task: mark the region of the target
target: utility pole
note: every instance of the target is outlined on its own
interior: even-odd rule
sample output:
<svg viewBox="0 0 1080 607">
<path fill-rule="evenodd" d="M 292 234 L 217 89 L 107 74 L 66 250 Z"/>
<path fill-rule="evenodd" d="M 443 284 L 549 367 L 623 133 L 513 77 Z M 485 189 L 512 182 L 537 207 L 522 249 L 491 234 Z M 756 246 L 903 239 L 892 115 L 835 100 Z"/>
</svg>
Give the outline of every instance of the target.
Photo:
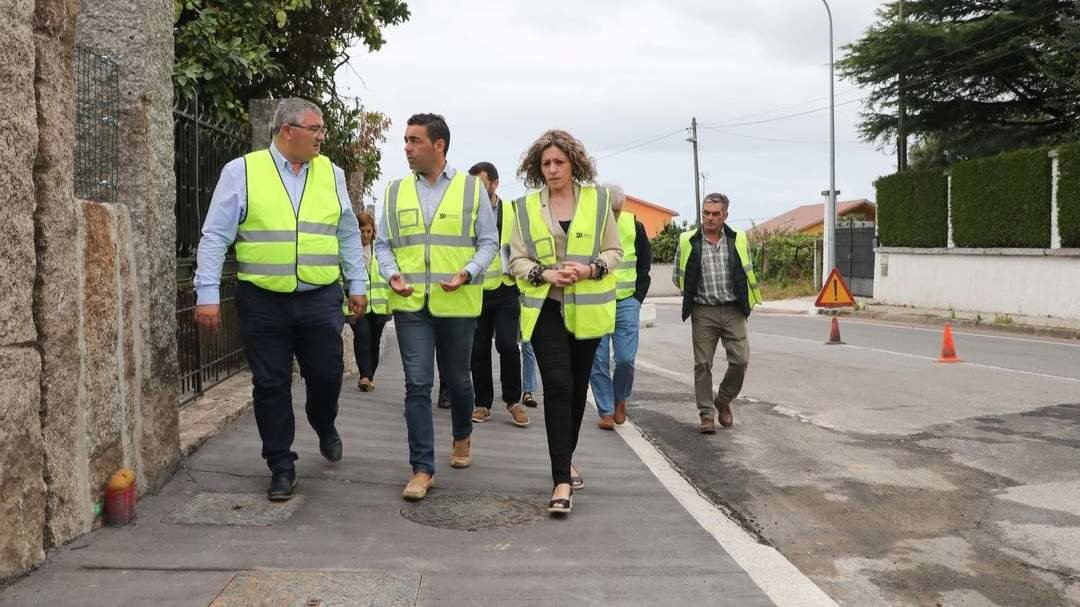
<svg viewBox="0 0 1080 607">
<path fill-rule="evenodd" d="M 835 109 L 834 76 L 833 21 L 831 10 L 827 0 L 822 0 L 827 12 L 829 27 L 829 96 L 830 100 L 829 115 L 829 146 L 830 184 L 826 200 L 823 226 L 824 242 L 822 280 L 826 280 L 829 274 L 835 266 L 835 232 L 837 197 L 835 174 Z"/>
<path fill-rule="evenodd" d="M 695 194 L 694 205 L 696 216 L 696 226 L 701 226 L 701 210 L 700 177 L 698 153 L 698 138 L 696 117 L 692 117 L 691 126 L 691 137 L 686 140 L 692 143 L 694 168 L 694 190 Z"/>
<path fill-rule="evenodd" d="M 902 70 L 898 74 L 898 103 L 897 107 L 898 111 L 897 130 L 897 171 L 902 172 L 908 169 L 907 138 L 904 121 L 905 119 L 905 76 Z M 898 0 L 898 16 L 900 23 L 905 23 L 904 8 L 904 0 Z"/>
</svg>

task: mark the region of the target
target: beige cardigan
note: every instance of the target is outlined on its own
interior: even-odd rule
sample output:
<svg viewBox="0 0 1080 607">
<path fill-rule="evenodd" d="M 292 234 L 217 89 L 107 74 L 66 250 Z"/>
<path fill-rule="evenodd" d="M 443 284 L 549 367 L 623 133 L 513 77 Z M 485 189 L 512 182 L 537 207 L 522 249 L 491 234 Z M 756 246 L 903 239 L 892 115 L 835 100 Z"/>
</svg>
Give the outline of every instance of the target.
<svg viewBox="0 0 1080 607">
<path fill-rule="evenodd" d="M 513 275 L 519 279 L 526 281 L 533 268 L 540 265 L 539 261 L 529 256 L 520 229 L 519 221 L 514 221 L 511 237 L 510 268 Z M 615 272 L 623 255 L 618 233 L 618 228 L 613 214 L 609 211 L 601 243 L 599 258 L 605 262 L 609 272 Z M 567 236 L 553 213 L 549 204 L 549 191 L 546 185 L 540 192 L 543 218 L 555 241 L 555 252 L 557 261 L 560 265 L 566 254 Z M 563 289 L 551 285 L 547 297 L 556 301 L 562 302 Z M 575 184 L 574 189 L 576 212 L 576 201 L 579 195 L 580 188 Z M 526 212 L 523 208 L 517 212 Z"/>
</svg>

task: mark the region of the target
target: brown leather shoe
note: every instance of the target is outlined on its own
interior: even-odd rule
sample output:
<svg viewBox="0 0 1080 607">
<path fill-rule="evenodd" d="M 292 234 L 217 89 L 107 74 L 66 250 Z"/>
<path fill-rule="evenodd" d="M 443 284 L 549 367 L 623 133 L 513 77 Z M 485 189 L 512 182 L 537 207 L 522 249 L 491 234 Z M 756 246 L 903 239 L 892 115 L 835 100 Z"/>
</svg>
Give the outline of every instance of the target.
<svg viewBox="0 0 1080 607">
<path fill-rule="evenodd" d="M 530 422 L 529 417 L 525 408 L 521 403 L 514 403 L 506 407 L 507 413 L 511 416 L 513 425 L 520 427 L 527 427 Z"/>
<path fill-rule="evenodd" d="M 728 428 L 733 426 L 733 415 L 729 404 L 718 405 L 719 413 L 719 422 L 721 426 Z"/>
<path fill-rule="evenodd" d="M 699 429 L 700 433 L 705 434 L 715 434 L 716 430 L 715 423 L 713 418 L 711 415 L 707 417 L 701 417 L 701 424 Z"/>
<path fill-rule="evenodd" d="M 414 472 L 411 476 L 402 494 L 403 498 L 408 501 L 419 501 L 423 499 L 433 484 L 433 476 L 425 472 Z"/>
<path fill-rule="evenodd" d="M 612 415 L 605 415 L 600 418 L 598 425 L 599 428 L 605 430 L 614 430 L 615 426 L 614 419 Z"/>
<path fill-rule="evenodd" d="M 472 421 L 475 423 L 484 423 L 491 417 L 490 408 L 477 406 L 474 410 L 472 414 Z"/>
<path fill-rule="evenodd" d="M 626 411 L 626 406 L 624 401 L 616 401 L 614 405 L 614 413 L 613 417 L 615 426 L 621 426 L 625 424 L 627 418 Z"/>
<path fill-rule="evenodd" d="M 471 456 L 470 452 L 471 442 L 471 437 L 454 441 L 452 445 L 452 454 L 450 460 L 450 466 L 456 468 L 465 468 L 469 466 L 471 462 Z"/>
</svg>

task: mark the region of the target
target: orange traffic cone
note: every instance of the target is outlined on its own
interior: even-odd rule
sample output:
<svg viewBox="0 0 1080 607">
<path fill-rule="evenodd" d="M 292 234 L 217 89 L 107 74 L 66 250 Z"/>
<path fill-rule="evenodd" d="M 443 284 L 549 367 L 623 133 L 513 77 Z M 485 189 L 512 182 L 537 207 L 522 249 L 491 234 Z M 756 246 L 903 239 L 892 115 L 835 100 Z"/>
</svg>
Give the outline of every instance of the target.
<svg viewBox="0 0 1080 607">
<path fill-rule="evenodd" d="M 951 363 L 960 362 L 960 359 L 957 357 L 952 333 L 951 324 L 946 323 L 944 327 L 942 350 L 939 358 L 936 362 L 945 363 Z"/>
<path fill-rule="evenodd" d="M 832 317 L 829 341 L 825 342 L 826 345 L 843 345 L 840 335 L 838 320 L 836 316 Z"/>
</svg>

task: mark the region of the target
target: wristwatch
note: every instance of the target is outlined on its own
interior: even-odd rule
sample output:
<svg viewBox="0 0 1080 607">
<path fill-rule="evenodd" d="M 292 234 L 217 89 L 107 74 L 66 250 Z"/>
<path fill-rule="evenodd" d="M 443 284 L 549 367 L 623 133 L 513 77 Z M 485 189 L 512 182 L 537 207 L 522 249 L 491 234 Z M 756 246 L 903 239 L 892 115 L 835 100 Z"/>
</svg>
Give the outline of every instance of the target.
<svg viewBox="0 0 1080 607">
<path fill-rule="evenodd" d="M 471 284 L 473 278 L 471 273 L 467 270 L 462 270 L 466 277 L 465 283 L 467 284 Z"/>
</svg>

